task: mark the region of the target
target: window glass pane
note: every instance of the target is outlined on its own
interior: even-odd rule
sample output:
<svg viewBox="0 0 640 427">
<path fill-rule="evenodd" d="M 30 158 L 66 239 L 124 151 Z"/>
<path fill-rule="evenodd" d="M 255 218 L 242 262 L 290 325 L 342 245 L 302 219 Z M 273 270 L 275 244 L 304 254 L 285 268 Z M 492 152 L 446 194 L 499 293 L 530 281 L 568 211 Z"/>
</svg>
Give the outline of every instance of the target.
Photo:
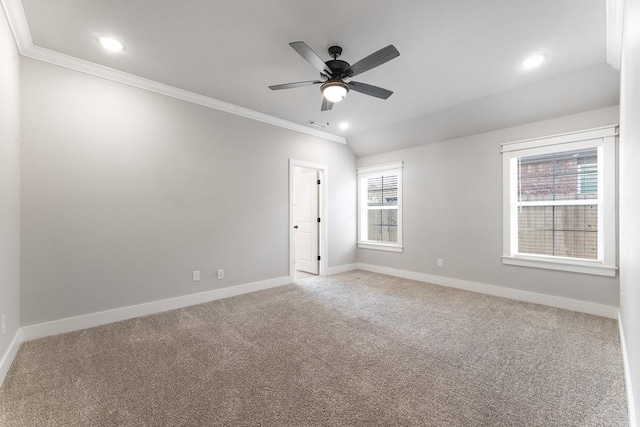
<svg viewBox="0 0 640 427">
<path fill-rule="evenodd" d="M 597 196 L 597 164 L 583 164 L 578 166 L 578 193 L 585 194 L 592 194 Z"/>
<path fill-rule="evenodd" d="M 597 147 L 588 149 L 567 151 L 543 155 L 524 157 L 519 158 L 518 179 L 518 185 L 519 201 L 543 201 L 566 200 L 597 199 Z"/>
<path fill-rule="evenodd" d="M 398 241 L 397 236 L 397 209 L 377 209 L 368 211 L 368 240 L 373 241 L 395 243 Z"/>
<path fill-rule="evenodd" d="M 590 259 L 597 259 L 598 252 L 597 241 L 597 205 L 574 205 L 570 206 L 529 206 L 518 208 L 518 238 L 519 252 L 524 253 Z"/>
<path fill-rule="evenodd" d="M 398 192 L 398 174 L 389 174 L 391 175 L 386 175 L 369 178 L 367 181 L 368 206 L 397 206 Z"/>
</svg>

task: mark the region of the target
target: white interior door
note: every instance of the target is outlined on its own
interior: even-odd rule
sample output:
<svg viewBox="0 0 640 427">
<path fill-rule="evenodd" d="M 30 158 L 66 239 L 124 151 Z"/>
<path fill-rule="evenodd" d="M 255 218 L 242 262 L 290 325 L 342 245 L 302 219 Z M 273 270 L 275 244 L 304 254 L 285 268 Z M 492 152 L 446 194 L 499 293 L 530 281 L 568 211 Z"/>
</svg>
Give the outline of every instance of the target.
<svg viewBox="0 0 640 427">
<path fill-rule="evenodd" d="M 318 221 L 319 215 L 319 194 L 318 187 L 319 171 L 315 170 L 304 170 L 297 175 L 295 182 L 295 225 L 296 229 L 295 238 L 295 269 L 314 274 L 318 274 L 319 270 L 319 264 L 318 260 L 319 250 L 319 225 Z"/>
</svg>

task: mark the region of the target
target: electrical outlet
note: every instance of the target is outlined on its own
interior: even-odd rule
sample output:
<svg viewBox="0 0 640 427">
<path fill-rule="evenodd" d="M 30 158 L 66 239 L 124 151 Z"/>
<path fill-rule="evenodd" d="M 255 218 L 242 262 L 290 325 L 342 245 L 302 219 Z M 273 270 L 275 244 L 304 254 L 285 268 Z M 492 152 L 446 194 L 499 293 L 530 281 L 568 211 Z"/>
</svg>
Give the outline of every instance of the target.
<svg viewBox="0 0 640 427">
<path fill-rule="evenodd" d="M 443 267 L 443 259 L 439 258 L 437 260 L 437 267 Z"/>
<path fill-rule="evenodd" d="M 5 334 L 6 326 L 6 315 L 3 314 L 1 318 L 1 334 Z"/>
<path fill-rule="evenodd" d="M 224 277 L 224 269 L 218 269 L 217 272 L 217 278 L 219 279 L 223 279 Z"/>
<path fill-rule="evenodd" d="M 193 271 L 192 276 L 192 280 L 195 282 L 200 280 L 200 271 Z"/>
</svg>

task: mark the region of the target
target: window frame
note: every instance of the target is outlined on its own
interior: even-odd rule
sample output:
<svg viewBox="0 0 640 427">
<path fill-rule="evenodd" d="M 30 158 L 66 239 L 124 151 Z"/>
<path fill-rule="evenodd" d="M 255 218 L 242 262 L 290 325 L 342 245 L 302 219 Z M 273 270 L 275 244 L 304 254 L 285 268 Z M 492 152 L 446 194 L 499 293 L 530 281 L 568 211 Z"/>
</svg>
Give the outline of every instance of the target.
<svg viewBox="0 0 640 427">
<path fill-rule="evenodd" d="M 403 183 L 402 181 L 403 161 L 361 168 L 357 168 L 358 216 L 358 220 L 357 247 L 363 249 L 370 249 L 395 252 L 403 252 L 402 237 L 402 208 L 403 202 L 402 189 Z M 368 179 L 375 177 L 392 174 L 397 174 L 398 180 L 397 208 L 397 242 L 393 243 L 370 240 L 364 238 L 367 234 L 369 205 L 368 207 L 368 192 L 367 183 Z"/>
<path fill-rule="evenodd" d="M 614 277 L 617 271 L 617 236 L 616 221 L 617 217 L 616 202 L 617 198 L 616 143 L 618 132 L 617 124 L 604 127 L 540 138 L 530 139 L 502 144 L 503 168 L 503 264 L 574 272 Z M 596 260 L 546 255 L 531 254 L 518 252 L 518 187 L 517 170 L 518 158 L 588 148 L 598 148 L 597 168 L 598 184 L 598 198 L 588 200 L 598 206 L 598 256 Z M 568 205 L 572 203 L 561 203 Z"/>
</svg>

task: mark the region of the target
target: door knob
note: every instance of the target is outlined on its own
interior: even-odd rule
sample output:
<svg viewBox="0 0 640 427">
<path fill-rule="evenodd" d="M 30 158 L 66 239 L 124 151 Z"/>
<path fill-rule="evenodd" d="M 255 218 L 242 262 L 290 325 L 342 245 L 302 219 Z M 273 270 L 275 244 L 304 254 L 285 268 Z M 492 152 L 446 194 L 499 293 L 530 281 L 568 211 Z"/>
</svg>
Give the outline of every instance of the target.
<svg viewBox="0 0 640 427">
<path fill-rule="evenodd" d="M 292 228 L 297 229 L 298 229 L 298 225 L 296 225 Z"/>
</svg>

